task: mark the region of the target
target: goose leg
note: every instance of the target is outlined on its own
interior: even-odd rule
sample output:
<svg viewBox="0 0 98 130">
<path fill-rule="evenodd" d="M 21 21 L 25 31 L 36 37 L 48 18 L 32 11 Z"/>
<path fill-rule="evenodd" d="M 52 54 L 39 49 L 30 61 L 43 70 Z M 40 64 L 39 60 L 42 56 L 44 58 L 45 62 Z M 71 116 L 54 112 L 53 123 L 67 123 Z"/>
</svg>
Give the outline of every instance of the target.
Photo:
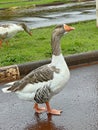
<svg viewBox="0 0 98 130">
<path fill-rule="evenodd" d="M 47 112 L 54 115 L 60 115 L 62 111 L 62 110 L 51 109 L 49 102 L 46 102 Z"/>
<path fill-rule="evenodd" d="M 37 103 L 35 103 L 34 106 L 34 108 L 37 113 L 41 113 L 46 111 L 46 108 L 44 107 L 39 107 Z"/>
<path fill-rule="evenodd" d="M 8 41 L 6 41 L 6 45 L 9 46 Z"/>
<path fill-rule="evenodd" d="M 0 39 L 0 49 L 2 45 L 2 41 Z"/>
<path fill-rule="evenodd" d="M 8 46 L 8 41 L 6 41 L 6 45 Z"/>
</svg>

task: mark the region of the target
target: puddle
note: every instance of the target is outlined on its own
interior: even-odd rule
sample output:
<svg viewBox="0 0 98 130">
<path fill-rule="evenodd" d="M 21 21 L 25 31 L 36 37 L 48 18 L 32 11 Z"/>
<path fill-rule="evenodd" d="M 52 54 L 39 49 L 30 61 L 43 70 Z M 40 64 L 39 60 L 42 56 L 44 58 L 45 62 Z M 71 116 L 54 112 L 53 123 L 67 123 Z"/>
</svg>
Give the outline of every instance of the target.
<svg viewBox="0 0 98 130">
<path fill-rule="evenodd" d="M 47 118 L 45 119 L 41 119 L 41 116 L 39 114 L 35 113 L 35 118 L 36 122 L 35 120 L 36 123 L 34 124 L 30 124 L 27 126 L 26 126 L 24 130 L 66 130 L 63 126 L 59 126 L 53 122 L 52 117 L 52 115 L 48 114 L 47 113 Z"/>
</svg>

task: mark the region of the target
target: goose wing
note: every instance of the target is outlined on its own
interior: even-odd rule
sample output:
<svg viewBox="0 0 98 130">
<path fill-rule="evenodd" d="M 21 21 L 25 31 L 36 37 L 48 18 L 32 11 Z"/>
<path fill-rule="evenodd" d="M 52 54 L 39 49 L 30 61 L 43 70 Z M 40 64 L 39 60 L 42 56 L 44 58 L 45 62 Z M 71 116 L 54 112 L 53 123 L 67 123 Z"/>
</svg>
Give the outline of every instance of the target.
<svg viewBox="0 0 98 130">
<path fill-rule="evenodd" d="M 38 68 L 34 70 L 27 75 L 21 80 L 16 82 L 9 88 L 8 87 L 8 91 L 12 91 L 13 92 L 21 90 L 29 83 L 33 84 L 36 83 L 48 81 L 53 79 L 53 74 L 54 72 L 58 73 L 58 68 L 57 70 L 54 66 L 50 67 L 48 65 L 44 65 L 44 66 Z"/>
</svg>

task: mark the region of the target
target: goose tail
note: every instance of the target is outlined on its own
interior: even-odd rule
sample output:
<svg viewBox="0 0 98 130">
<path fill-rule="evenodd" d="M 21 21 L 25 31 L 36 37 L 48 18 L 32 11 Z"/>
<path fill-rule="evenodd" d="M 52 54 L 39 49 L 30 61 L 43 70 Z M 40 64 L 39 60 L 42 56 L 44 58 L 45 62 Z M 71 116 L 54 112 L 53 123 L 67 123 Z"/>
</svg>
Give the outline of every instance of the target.
<svg viewBox="0 0 98 130">
<path fill-rule="evenodd" d="M 5 93 L 10 93 L 11 91 L 10 90 L 11 86 L 15 83 L 14 82 L 11 82 L 6 84 L 8 86 L 4 88 L 2 88 L 2 92 Z"/>
<path fill-rule="evenodd" d="M 8 90 L 10 87 L 5 87 L 7 88 L 3 88 L 2 91 L 4 93 L 10 93 L 12 91 Z"/>
</svg>

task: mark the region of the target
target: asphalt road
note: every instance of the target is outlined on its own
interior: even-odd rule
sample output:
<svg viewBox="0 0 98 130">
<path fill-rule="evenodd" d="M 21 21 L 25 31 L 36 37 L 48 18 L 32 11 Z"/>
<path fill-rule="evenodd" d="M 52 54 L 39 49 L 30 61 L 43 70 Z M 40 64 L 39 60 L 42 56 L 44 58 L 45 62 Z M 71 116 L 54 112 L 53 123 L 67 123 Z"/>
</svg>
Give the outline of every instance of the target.
<svg viewBox="0 0 98 130">
<path fill-rule="evenodd" d="M 63 110 L 63 113 L 59 116 L 52 116 L 45 113 L 39 115 L 34 112 L 33 107 L 33 103 L 24 101 L 18 99 L 15 94 L 11 93 L 12 94 L 5 94 L 1 92 L 1 88 L 5 86 L 1 85 L 0 88 L 0 130 L 98 130 L 98 65 L 91 65 L 93 66 L 88 66 L 79 68 L 72 70 L 71 71 L 71 77 L 69 82 L 61 93 L 55 96 L 51 101 L 51 106 L 54 108 Z"/>
</svg>

